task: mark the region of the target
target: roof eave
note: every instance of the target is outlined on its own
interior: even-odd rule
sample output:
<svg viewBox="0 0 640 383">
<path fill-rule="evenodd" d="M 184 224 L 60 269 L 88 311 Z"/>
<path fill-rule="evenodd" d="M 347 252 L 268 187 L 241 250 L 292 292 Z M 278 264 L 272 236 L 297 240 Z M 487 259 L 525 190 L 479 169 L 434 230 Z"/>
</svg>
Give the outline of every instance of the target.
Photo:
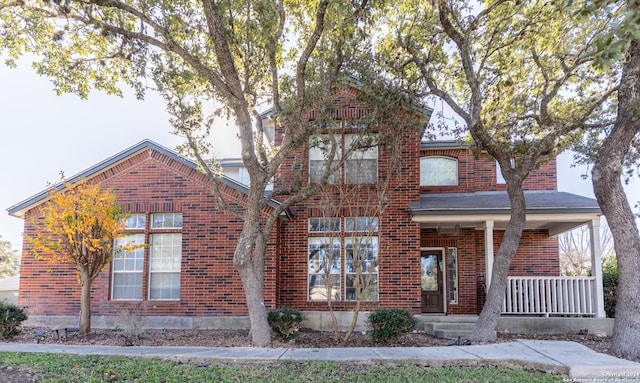
<svg viewBox="0 0 640 383">
<path fill-rule="evenodd" d="M 72 184 L 81 180 L 92 177 L 120 163 L 130 157 L 144 150 L 154 150 L 175 160 L 193 169 L 198 168 L 198 164 L 186 158 L 179 155 L 171 150 L 156 143 L 148 139 L 145 139 L 137 144 L 103 161 L 67 179 L 68 182 Z M 9 215 L 23 219 L 27 211 L 37 206 L 46 201 L 52 190 L 61 190 L 65 187 L 63 183 L 58 183 L 6 209 Z M 240 183 L 229 177 L 222 175 L 221 181 L 226 185 L 247 195 L 249 190 L 246 185 Z M 271 208 L 277 208 L 281 204 L 277 201 L 272 199 L 268 204 Z M 287 212 L 288 217 L 291 212 Z"/>
<path fill-rule="evenodd" d="M 511 215 L 511 208 L 479 209 L 457 209 L 453 208 L 443 209 L 425 209 L 415 208 L 408 207 L 412 215 L 442 215 L 446 214 L 451 215 L 471 215 L 478 216 L 492 214 L 500 214 Z M 526 208 L 526 214 L 530 215 L 541 214 L 602 214 L 601 209 L 592 207 L 579 207 L 575 208 Z"/>
</svg>

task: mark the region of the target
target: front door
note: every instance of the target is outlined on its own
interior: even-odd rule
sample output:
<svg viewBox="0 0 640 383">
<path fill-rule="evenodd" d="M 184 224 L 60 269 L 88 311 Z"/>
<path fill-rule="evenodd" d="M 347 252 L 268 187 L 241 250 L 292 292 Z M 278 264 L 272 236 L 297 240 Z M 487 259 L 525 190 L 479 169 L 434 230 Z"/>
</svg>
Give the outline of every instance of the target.
<svg viewBox="0 0 640 383">
<path fill-rule="evenodd" d="M 441 250 L 434 250 L 430 251 L 423 251 L 421 255 L 421 276 L 422 312 L 427 313 L 441 313 L 444 311 L 443 302 L 443 279 L 441 267 L 442 259 L 443 255 Z"/>
</svg>

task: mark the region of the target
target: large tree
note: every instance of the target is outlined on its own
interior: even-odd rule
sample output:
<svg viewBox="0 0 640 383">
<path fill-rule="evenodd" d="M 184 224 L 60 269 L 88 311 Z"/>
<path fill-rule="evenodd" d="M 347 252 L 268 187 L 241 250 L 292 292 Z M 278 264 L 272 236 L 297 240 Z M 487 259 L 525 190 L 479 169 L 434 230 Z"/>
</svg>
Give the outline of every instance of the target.
<svg viewBox="0 0 640 383">
<path fill-rule="evenodd" d="M 481 341 L 495 341 L 495 330 L 501 310 L 511 260 L 515 254 L 526 223 L 526 206 L 523 183 L 528 174 L 541 163 L 552 158 L 565 148 L 568 133 L 591 127 L 605 126 L 611 116 L 609 101 L 615 90 L 614 82 L 608 74 L 594 69 L 591 64 L 595 57 L 585 54 L 591 51 L 594 40 L 608 25 L 596 16 L 589 22 L 575 18 L 544 1 L 525 2 L 502 0 L 488 1 L 477 7 L 468 6 L 466 1 L 416 1 L 407 1 L 391 18 L 391 26 L 395 31 L 395 38 L 388 41 L 386 55 L 391 66 L 417 89 L 425 89 L 425 94 L 434 95 L 445 101 L 463 121 L 463 128 L 470 133 L 477 150 L 485 150 L 499 162 L 505 181 L 511 207 L 511 216 L 494 259 L 492 274 L 485 304 L 471 338 Z"/>
<path fill-rule="evenodd" d="M 63 181 L 64 190 L 59 191 L 54 188 L 51 192 L 47 203 L 39 209 L 42 219 L 36 227 L 36 236 L 26 238 L 32 245 L 30 251 L 35 258 L 53 264 L 67 264 L 75 268 L 78 282 L 81 286 L 80 318 L 79 325 L 81 335 L 87 335 L 91 329 L 91 287 L 93 282 L 114 257 L 114 241 L 124 235 L 124 220 L 126 216 L 116 201 L 116 196 L 112 191 L 103 189 L 99 186 L 85 183 L 73 184 Z M 124 251 L 141 245 L 130 244 Z"/>
<path fill-rule="evenodd" d="M 618 264 L 618 291 L 615 321 L 612 342 L 612 351 L 629 358 L 640 358 L 640 303 L 638 299 L 640 292 L 640 235 L 633 211 L 630 206 L 622 185 L 625 169 L 633 169 L 634 164 L 637 170 L 640 151 L 640 32 L 637 21 L 640 16 L 640 8 L 637 2 L 629 1 L 626 20 L 635 20 L 635 24 L 628 24 L 622 40 L 628 48 L 623 59 L 622 76 L 618 93 L 618 110 L 615 124 L 604 140 L 595 157 L 592 175 L 595 195 L 601 208 L 609 223 L 613 235 Z"/>
<path fill-rule="evenodd" d="M 618 268 L 618 291 L 612 342 L 612 351 L 628 358 L 636 359 L 640 357 L 640 304 L 637 298 L 640 293 L 640 235 L 634 213 L 625 194 L 622 183 L 639 175 L 640 163 L 640 25 L 640 3 L 636 0 L 586 0 L 574 2 L 566 0 L 567 12 L 588 20 L 599 17 L 610 24 L 608 30 L 597 39 L 597 48 L 593 53 L 596 65 L 603 67 L 621 68 L 621 77 L 618 92 L 617 113 L 613 127 L 603 130 L 588 131 L 576 148 L 583 156 L 581 161 L 593 164 L 592 177 L 594 192 L 612 233 Z M 602 9 L 607 10 L 604 15 L 598 12 Z"/>
<path fill-rule="evenodd" d="M 120 95 L 119 85 L 130 85 L 141 98 L 148 87 L 154 87 L 164 98 L 176 130 L 188 138 L 187 149 L 200 163 L 212 182 L 221 207 L 237 215 L 244 223 L 234 255 L 234 263 L 242 281 L 246 297 L 253 341 L 257 347 L 270 344 L 270 334 L 263 297 L 263 270 L 268 242 L 276 222 L 289 206 L 308 197 L 317 191 L 318 185 L 303 186 L 287 190 L 279 189 L 281 203 L 278 208 L 269 211 L 268 202 L 273 193 L 265 199 L 265 188 L 278 172 L 285 159 L 305 144 L 314 130 L 307 120 L 309 112 L 326 110 L 345 65 L 366 45 L 367 34 L 363 32 L 371 15 L 369 1 L 286 1 L 282 0 L 154 1 L 145 0 L 27 1 L 0 0 L 0 46 L 8 56 L 10 66 L 21 53 L 30 52 L 40 59 L 34 65 L 38 73 L 52 77 L 57 93 L 72 92 L 85 98 L 93 88 Z M 220 178 L 206 157 L 207 138 L 212 116 L 205 112 L 213 108 L 233 119 L 241 145 L 241 157 L 249 175 L 250 187 L 243 207 L 227 204 L 218 190 Z M 274 110 L 282 136 L 276 147 L 264 139 L 265 127 L 259 113 L 261 108 Z"/>
<path fill-rule="evenodd" d="M 631 42 L 625 61 L 619 92 L 618 115 L 613 129 L 607 136 L 597 154 L 592 174 L 595 195 L 601 208 L 609 223 L 614 240 L 618 264 L 618 292 L 612 346 L 614 352 L 630 358 L 640 358 L 640 303 L 638 299 L 640 295 L 640 283 L 638 279 L 640 272 L 640 236 L 634 215 L 624 191 L 621 178 L 624 161 L 628 154 L 637 150 L 640 144 L 640 41 L 635 40 Z"/>
</svg>

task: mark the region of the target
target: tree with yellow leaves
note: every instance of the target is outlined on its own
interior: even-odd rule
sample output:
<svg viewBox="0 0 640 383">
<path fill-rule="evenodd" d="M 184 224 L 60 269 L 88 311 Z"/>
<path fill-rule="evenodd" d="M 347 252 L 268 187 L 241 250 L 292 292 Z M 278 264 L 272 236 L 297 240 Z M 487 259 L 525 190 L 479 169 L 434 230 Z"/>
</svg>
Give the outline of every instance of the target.
<svg viewBox="0 0 640 383">
<path fill-rule="evenodd" d="M 110 190 L 103 189 L 99 184 L 80 183 L 72 184 L 63 178 L 64 188 L 59 190 L 54 188 L 47 203 L 42 209 L 43 224 L 38 227 L 36 236 L 27 239 L 33 244 L 32 252 L 35 258 L 53 264 L 67 263 L 75 267 L 79 283 L 82 287 L 81 296 L 81 308 L 79 326 L 81 335 L 87 335 L 91 329 L 91 320 L 90 295 L 92 283 L 104 268 L 112 259 L 114 251 L 114 240 L 124 235 L 124 220 L 126 216 L 116 201 L 116 195 Z M 120 250 L 132 250 L 128 248 Z"/>
</svg>

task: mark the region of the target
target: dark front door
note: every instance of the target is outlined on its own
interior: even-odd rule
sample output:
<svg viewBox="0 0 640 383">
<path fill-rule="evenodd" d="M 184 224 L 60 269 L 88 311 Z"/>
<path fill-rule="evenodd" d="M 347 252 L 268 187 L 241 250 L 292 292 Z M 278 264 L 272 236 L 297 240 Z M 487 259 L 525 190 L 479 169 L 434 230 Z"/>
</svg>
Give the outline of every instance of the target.
<svg viewBox="0 0 640 383">
<path fill-rule="evenodd" d="M 441 313 L 444 311 L 443 302 L 443 280 L 441 268 L 442 256 L 442 251 L 437 250 L 433 251 L 423 251 L 421 257 L 421 279 L 422 301 L 422 312 L 427 313 Z"/>
</svg>

